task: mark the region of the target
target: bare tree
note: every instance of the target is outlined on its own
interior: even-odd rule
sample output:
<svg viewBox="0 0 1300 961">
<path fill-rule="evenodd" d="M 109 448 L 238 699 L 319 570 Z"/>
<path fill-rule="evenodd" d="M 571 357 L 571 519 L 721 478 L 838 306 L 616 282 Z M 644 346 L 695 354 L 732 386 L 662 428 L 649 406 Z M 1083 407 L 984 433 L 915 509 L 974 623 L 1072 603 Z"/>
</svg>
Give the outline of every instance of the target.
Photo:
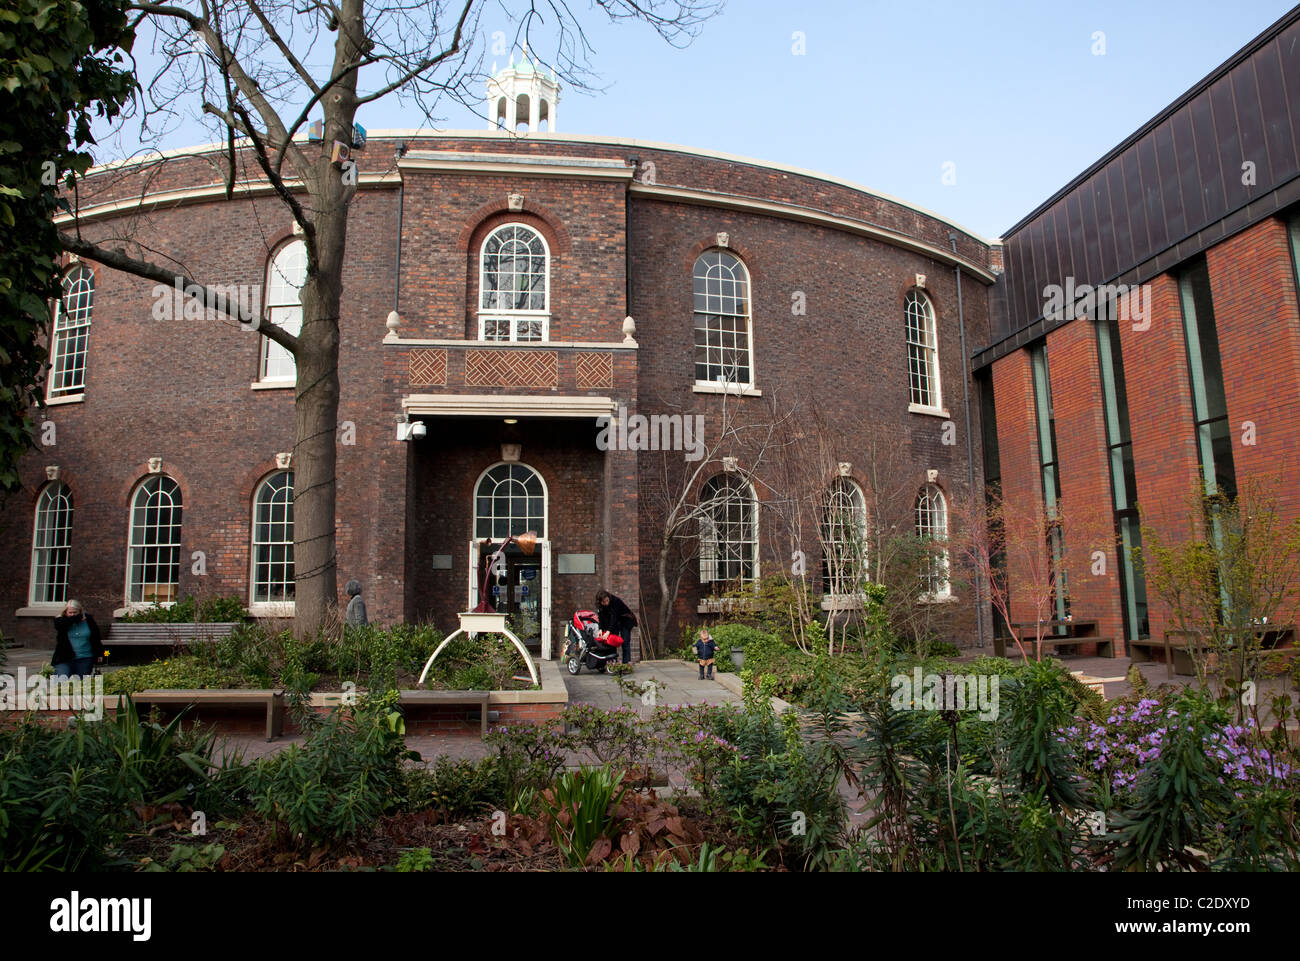
<svg viewBox="0 0 1300 961">
<path fill-rule="evenodd" d="M 164 65 L 147 83 L 137 113 L 146 137 L 158 137 L 168 123 L 194 111 L 213 126 L 225 145 L 224 172 L 228 198 L 258 182 L 287 208 L 301 233 L 307 252 L 306 284 L 301 290 L 302 324 L 296 335 L 258 316 L 260 333 L 293 354 L 297 372 L 295 400 L 295 492 L 296 629 L 302 634 L 316 630 L 337 600 L 335 541 L 335 484 L 340 305 L 349 213 L 358 183 L 346 163 L 331 155 L 331 143 L 351 144 L 358 110 L 391 94 L 416 106 L 431 125 L 442 98 L 472 105 L 486 45 L 480 23 L 483 0 L 402 0 L 370 8 L 361 0 L 327 0 L 302 4 L 282 0 L 151 0 L 130 4 L 136 31 L 147 31 Z M 572 86 L 584 86 L 591 50 L 579 16 L 562 0 L 495 4 L 493 13 L 533 50 L 550 49 L 556 53 L 541 60 Z M 107 266 L 166 285 L 198 286 L 187 270 L 148 249 L 148 238 L 109 234 L 76 221 L 59 235 L 64 249 Z M 720 7 L 718 0 L 595 0 L 594 6 L 611 19 L 646 22 L 670 43 L 687 43 Z M 221 291 L 198 285 L 206 304 L 222 316 L 247 320 Z M 300 135 L 316 110 L 323 115 L 322 143 L 312 143 Z"/>
<path fill-rule="evenodd" d="M 723 510 L 737 506 L 732 488 L 706 492 L 708 478 L 725 471 L 759 491 L 758 477 L 763 465 L 767 462 L 792 414 L 751 419 L 726 389 L 721 395 L 718 414 L 712 425 L 705 421 L 705 443 L 692 454 L 699 458 L 688 462 L 680 453 L 661 452 L 651 471 L 642 475 L 640 498 L 656 534 L 658 604 L 656 634 L 648 640 L 650 650 L 660 652 L 666 649 L 669 628 L 683 576 L 699 558 L 700 536 Z M 736 458 L 730 467 L 725 458 Z"/>
</svg>

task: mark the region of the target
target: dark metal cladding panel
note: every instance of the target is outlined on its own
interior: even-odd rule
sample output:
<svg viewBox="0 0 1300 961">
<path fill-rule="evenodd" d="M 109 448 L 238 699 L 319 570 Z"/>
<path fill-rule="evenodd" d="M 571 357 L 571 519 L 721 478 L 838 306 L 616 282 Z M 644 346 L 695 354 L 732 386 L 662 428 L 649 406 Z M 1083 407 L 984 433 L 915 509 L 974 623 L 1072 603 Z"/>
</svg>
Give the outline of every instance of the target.
<svg viewBox="0 0 1300 961">
<path fill-rule="evenodd" d="M 1065 277 L 1075 275 L 1069 246 L 1068 227 L 1066 221 L 1064 204 L 1059 204 L 1048 213 L 1045 225 L 1046 269 L 1042 278 L 1043 284 L 1056 284 L 1065 285 Z"/>
<path fill-rule="evenodd" d="M 1185 235 L 1187 228 L 1200 225 L 1188 224 L 1181 196 L 1181 190 L 1171 122 L 1166 122 L 1155 129 L 1154 138 L 1160 189 L 1167 240 L 1172 241 Z"/>
<path fill-rule="evenodd" d="M 1172 129 L 1181 201 L 1185 216 L 1186 231 L 1198 229 L 1205 224 L 1205 204 L 1198 172 L 1198 164 L 1195 139 L 1193 133 L 1192 113 L 1190 108 L 1178 112 L 1172 119 Z"/>
<path fill-rule="evenodd" d="M 1168 238 L 1159 173 L 1153 136 L 1147 136 L 1137 142 L 1137 155 L 1142 185 L 1143 204 L 1141 208 L 1148 241 L 1147 246 L 1136 251 L 1138 259 L 1146 259 L 1164 246 Z"/>
<path fill-rule="evenodd" d="M 1104 276 L 1104 270 L 1100 258 L 1098 221 L 1095 204 L 1095 192 L 1096 176 L 1083 183 L 1078 191 L 1082 222 L 1080 233 L 1084 244 L 1084 254 L 1089 276 Z"/>
<path fill-rule="evenodd" d="M 1129 214 L 1130 244 L 1127 259 L 1132 262 L 1142 259 L 1150 248 L 1150 243 L 1146 225 L 1145 202 L 1142 186 L 1142 178 L 1139 168 L 1137 144 L 1125 151 L 1118 162 L 1122 166 L 1125 192 L 1125 203 Z"/>
<path fill-rule="evenodd" d="M 1059 238 L 1063 250 L 1068 247 L 1070 262 L 1070 274 L 1075 277 L 1078 283 L 1086 282 L 1093 275 L 1086 256 L 1083 231 L 1083 223 L 1079 190 L 1076 190 L 1066 197 L 1065 216 L 1062 223 L 1065 231 Z"/>
<path fill-rule="evenodd" d="M 1286 111 L 1293 124 L 1293 142 L 1300 146 L 1300 120 L 1295 119 L 1296 112 L 1300 110 L 1300 21 L 1287 29 L 1278 38 L 1277 44 L 1280 54 L 1281 67 L 1284 75 L 1284 85 Z"/>
<path fill-rule="evenodd" d="M 1102 169 L 1092 179 L 1095 201 L 1097 230 L 1096 237 L 1099 244 L 1102 275 L 1108 278 L 1117 272 L 1119 261 L 1116 249 L 1115 218 L 1111 203 L 1111 193 L 1109 181 L 1110 170 Z"/>
<path fill-rule="evenodd" d="M 1236 161 L 1238 181 L 1242 179 L 1241 164 L 1246 161 L 1254 161 L 1256 169 L 1256 187 L 1248 187 L 1248 196 L 1253 199 L 1259 196 L 1259 183 L 1273 183 L 1273 170 L 1264 131 L 1254 62 L 1253 58 L 1244 63 L 1232 75 L 1234 96 L 1241 139 L 1242 157 Z M 1232 158 L 1224 156 L 1225 167 L 1232 163 Z"/>
<path fill-rule="evenodd" d="M 1226 75 L 1211 86 L 1209 92 L 1214 115 L 1216 151 L 1224 188 L 1224 213 L 1246 202 L 1248 198 L 1247 191 L 1241 180 L 1241 166 L 1243 154 L 1237 119 L 1235 99 L 1233 95 L 1231 75 Z"/>
<path fill-rule="evenodd" d="M 1297 151 L 1293 127 L 1294 119 L 1289 112 L 1278 46 L 1276 42 L 1262 49 L 1255 58 L 1258 86 L 1271 169 L 1267 181 L 1261 177 L 1259 183 L 1277 183 L 1294 174 L 1297 169 Z"/>
<path fill-rule="evenodd" d="M 1132 263 L 1133 257 L 1133 247 L 1127 188 L 1122 163 L 1113 162 L 1105 168 L 1110 196 L 1115 235 L 1115 246 L 1116 254 L 1122 264 Z"/>
<path fill-rule="evenodd" d="M 1189 104 L 1196 151 L 1196 162 L 1194 170 L 1200 187 L 1200 194 L 1204 209 L 1203 220 L 1216 216 L 1224 209 L 1225 199 L 1223 177 L 1219 156 L 1217 135 L 1210 95 L 1207 91 L 1202 93 Z"/>
<path fill-rule="evenodd" d="M 1025 278 L 1030 266 L 1027 256 L 1025 237 L 1023 233 L 1017 235 L 1008 245 L 1005 251 L 1008 288 L 1007 299 L 1008 322 L 1011 326 L 1008 332 L 1020 323 L 1019 318 L 1027 316 L 1028 308 L 1024 295 L 1028 285 Z"/>
</svg>

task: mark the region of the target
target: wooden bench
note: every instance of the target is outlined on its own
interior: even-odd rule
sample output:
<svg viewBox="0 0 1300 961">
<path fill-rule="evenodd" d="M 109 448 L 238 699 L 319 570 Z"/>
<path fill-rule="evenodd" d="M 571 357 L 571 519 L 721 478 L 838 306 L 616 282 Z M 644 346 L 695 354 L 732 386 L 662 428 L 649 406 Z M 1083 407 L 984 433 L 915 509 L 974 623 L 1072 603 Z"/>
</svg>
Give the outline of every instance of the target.
<svg viewBox="0 0 1300 961">
<path fill-rule="evenodd" d="M 284 715 L 284 691 L 280 689 L 273 690 L 265 689 L 236 690 L 226 689 L 188 689 L 184 690 L 147 690 L 129 695 L 137 705 L 147 704 L 192 706 L 213 705 L 231 706 L 266 705 L 266 738 L 269 742 L 282 734 Z"/>
<path fill-rule="evenodd" d="M 399 695 L 399 704 L 417 706 L 476 705 L 480 706 L 481 737 L 486 739 L 490 691 L 420 690 L 402 690 Z"/>
<path fill-rule="evenodd" d="M 213 643 L 226 637 L 238 626 L 237 622 L 207 622 L 149 623 L 115 622 L 109 628 L 104 637 L 105 645 L 130 646 L 182 646 L 193 643 Z"/>
<path fill-rule="evenodd" d="M 1081 636 L 1067 636 L 1048 634 L 1043 637 L 1042 642 L 1043 647 L 1074 647 L 1086 643 L 1096 643 L 1098 656 L 1114 658 L 1115 654 L 1114 639 L 1109 637 Z M 1004 637 L 994 637 L 994 648 L 996 656 L 1005 657 L 1008 644 L 1014 647 L 1014 641 Z M 1022 643 L 1027 651 L 1033 649 L 1036 642 L 1035 635 L 1022 637 Z"/>
<path fill-rule="evenodd" d="M 1164 632 L 1163 642 L 1147 639 L 1136 640 L 1129 643 L 1131 662 L 1148 662 L 1153 660 L 1151 653 L 1153 649 L 1159 648 L 1163 650 L 1169 679 L 1173 678 L 1175 673 L 1189 675 L 1196 674 L 1193 653 L 1207 650 L 1210 646 L 1201 630 L 1170 629 Z M 1258 629 L 1260 648 L 1275 647 L 1294 636 L 1295 627 L 1289 624 L 1263 626 Z"/>
</svg>

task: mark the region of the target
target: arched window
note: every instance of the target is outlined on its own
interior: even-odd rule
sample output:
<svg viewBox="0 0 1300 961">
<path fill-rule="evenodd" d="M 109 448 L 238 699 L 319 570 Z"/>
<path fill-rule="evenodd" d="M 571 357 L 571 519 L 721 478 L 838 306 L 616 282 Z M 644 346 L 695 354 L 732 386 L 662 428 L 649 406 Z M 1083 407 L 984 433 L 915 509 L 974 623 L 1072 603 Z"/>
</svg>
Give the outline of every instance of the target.
<svg viewBox="0 0 1300 961">
<path fill-rule="evenodd" d="M 916 507 L 916 535 L 929 547 L 930 553 L 923 561 L 920 575 L 924 595 L 932 599 L 947 597 L 950 593 L 948 553 L 945 546 L 948 535 L 947 511 L 945 498 L 941 490 L 935 485 L 928 485 L 919 492 Z"/>
<path fill-rule="evenodd" d="M 697 384 L 717 384 L 721 381 L 744 387 L 753 385 L 752 345 L 748 272 L 742 262 L 727 251 L 708 250 L 696 260 L 693 279 L 695 350 L 695 377 Z"/>
<path fill-rule="evenodd" d="M 70 489 L 61 482 L 47 484 L 38 499 L 35 514 L 30 598 L 32 604 L 63 604 L 66 599 L 73 504 Z"/>
<path fill-rule="evenodd" d="M 180 489 L 174 480 L 164 475 L 155 475 L 138 486 L 132 500 L 128 552 L 127 585 L 127 605 L 170 604 L 178 600 L 182 509 L 182 499 Z"/>
<path fill-rule="evenodd" d="M 480 339 L 494 341 L 541 341 L 549 339 L 549 250 L 541 233 L 519 222 L 496 227 L 483 243 L 480 261 L 480 306 L 479 313 Z"/>
<path fill-rule="evenodd" d="M 913 290 L 906 295 L 905 310 L 907 335 L 910 402 L 912 406 L 935 410 L 942 409 L 936 323 L 934 311 L 929 299 L 919 291 Z"/>
<path fill-rule="evenodd" d="M 546 538 L 546 490 L 540 475 L 531 468 L 519 463 L 500 463 L 483 473 L 477 485 L 475 501 L 475 537 L 501 540 L 532 530 L 541 538 Z"/>
<path fill-rule="evenodd" d="M 253 565 L 251 603 L 256 604 L 292 603 L 295 597 L 293 489 L 294 474 L 290 471 L 282 471 L 269 476 L 257 489 L 254 502 L 253 537 Z"/>
<path fill-rule="evenodd" d="M 865 500 L 861 490 L 850 478 L 837 478 L 828 493 L 822 523 L 823 569 L 823 593 L 830 595 L 845 595 L 857 593 L 863 580 L 867 579 L 867 553 Z"/>
<path fill-rule="evenodd" d="M 757 576 L 757 504 L 753 488 L 738 476 L 725 474 L 713 477 L 702 486 L 700 498 L 701 515 L 700 524 L 700 583 L 727 582 L 752 583 Z"/>
<path fill-rule="evenodd" d="M 50 353 L 51 369 L 48 385 L 48 398 L 53 399 L 84 394 L 88 338 L 93 304 L 94 274 L 92 269 L 83 264 L 75 266 L 65 275 L 62 285 L 62 296 L 56 308 Z"/>
<path fill-rule="evenodd" d="M 268 263 L 266 286 L 266 308 L 270 322 L 295 335 L 300 334 L 302 322 L 301 290 L 307 280 L 307 250 L 304 240 L 294 239 L 280 247 Z M 264 382 L 276 382 L 291 384 L 296 380 L 296 367 L 293 355 L 283 347 L 263 336 L 259 379 Z"/>
</svg>

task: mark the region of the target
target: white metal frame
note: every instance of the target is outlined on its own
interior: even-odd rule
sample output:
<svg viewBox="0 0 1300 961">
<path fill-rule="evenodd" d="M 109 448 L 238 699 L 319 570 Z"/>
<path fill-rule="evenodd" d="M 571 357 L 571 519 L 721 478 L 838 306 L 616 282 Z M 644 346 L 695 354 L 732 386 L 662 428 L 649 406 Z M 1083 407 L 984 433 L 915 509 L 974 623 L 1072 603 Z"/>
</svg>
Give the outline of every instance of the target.
<svg viewBox="0 0 1300 961">
<path fill-rule="evenodd" d="M 743 260 L 730 251 L 720 248 L 705 250 L 696 260 L 692 272 L 693 365 L 699 363 L 694 358 L 702 348 L 705 353 L 706 374 L 716 367 L 724 373 L 706 379 L 694 378 L 697 386 L 724 384 L 728 390 L 734 389 L 742 392 L 755 386 L 753 327 L 753 287 L 750 273 Z M 725 358 L 729 351 L 733 356 L 741 350 L 734 342 L 738 332 L 709 328 L 708 318 L 739 318 L 744 317 L 745 354 L 748 377 L 744 380 L 726 378 Z M 709 290 L 710 275 L 714 267 L 721 271 L 725 265 L 720 258 L 730 258 L 742 276 L 737 279 L 735 270 L 728 267 L 732 277 L 725 279 L 720 275 L 716 278 L 719 289 L 715 294 Z M 724 303 L 742 300 L 745 306 L 744 314 L 722 310 Z M 702 294 L 695 291 L 695 283 L 702 278 L 706 287 Z M 729 295 L 723 292 L 724 283 L 740 286 L 739 293 L 734 287 Z M 727 347 L 721 342 L 725 334 L 733 338 L 733 346 Z M 705 261 L 711 256 L 719 257 L 718 264 L 710 264 Z M 716 364 L 710 359 L 716 351 L 718 359 Z M 711 335 L 717 335 L 716 345 L 711 342 Z M 704 344 L 699 343 L 701 332 L 704 336 Z"/>
<path fill-rule="evenodd" d="M 150 608 L 156 603 L 163 607 L 171 607 L 179 595 L 179 577 L 183 515 L 183 499 L 178 482 L 167 474 L 156 474 L 148 477 L 139 482 L 133 491 L 129 504 L 127 556 L 126 561 L 125 607 L 128 611 Z M 165 602 L 154 602 L 133 599 L 136 585 L 132 580 L 135 568 L 134 557 L 136 550 L 142 551 L 157 550 L 172 550 L 175 560 L 176 580 L 171 582 L 173 599 Z M 164 525 L 148 525 L 148 501 L 143 505 L 136 504 L 148 486 L 156 480 L 158 487 L 149 497 L 161 494 L 163 481 L 171 483 L 172 505 L 166 509 L 170 517 L 175 516 L 175 521 Z M 165 527 L 173 529 L 175 533 L 174 541 L 164 544 L 136 540 L 142 529 L 137 523 L 138 512 L 144 512 L 146 520 L 143 530 L 155 530 Z M 156 569 L 163 566 L 159 564 L 149 565 L 142 562 L 142 570 L 152 566 Z M 141 581 L 140 587 L 149 582 Z"/>
<path fill-rule="evenodd" d="M 28 598 L 31 607 L 61 607 L 66 604 L 67 596 L 68 570 L 70 566 L 71 534 L 74 507 L 70 487 L 61 481 L 53 481 L 44 486 L 38 498 L 33 517 L 33 534 Z M 42 565 L 38 560 L 38 551 L 46 553 L 64 551 L 64 561 L 62 565 L 62 597 L 55 600 L 38 599 L 36 595 L 38 569 L 53 570 L 50 564 Z M 62 544 L 41 546 L 42 526 L 40 522 L 43 512 L 48 514 L 50 509 L 46 501 L 52 501 L 56 496 L 66 502 L 66 508 L 58 508 L 55 517 L 66 517 L 66 523 L 51 529 L 55 535 L 62 534 Z M 54 579 L 47 577 L 45 584 L 57 583 Z"/>
<path fill-rule="evenodd" d="M 266 616 L 292 616 L 296 608 L 296 601 L 280 600 L 257 601 L 258 585 L 257 575 L 259 546 L 273 547 L 286 545 L 291 555 L 294 548 L 291 524 L 289 541 L 277 540 L 260 543 L 257 538 L 258 512 L 262 493 L 273 480 L 286 475 L 291 478 L 289 485 L 290 497 L 288 504 L 292 506 L 295 476 L 292 469 L 274 471 L 263 478 L 256 487 L 252 501 L 252 521 L 250 529 L 250 555 L 249 608 L 250 614 Z M 271 595 L 270 587 L 277 582 L 267 581 L 268 599 Z M 296 560 L 295 556 L 295 581 L 296 585 Z"/>
<path fill-rule="evenodd" d="M 296 236 L 282 244 L 268 260 L 265 285 L 265 315 L 270 322 L 296 335 L 301 332 L 302 312 L 300 292 L 306 281 L 307 271 L 307 254 L 305 242 Z M 296 382 L 296 363 L 294 357 L 284 348 L 263 335 L 259 361 L 258 382 L 264 384 L 292 384 Z M 275 373 L 271 371 L 271 364 L 275 364 Z M 295 277 L 300 277 L 301 281 L 295 284 Z"/>
<path fill-rule="evenodd" d="M 520 222 L 511 222 L 498 226 L 488 233 L 480 247 L 479 257 L 478 318 L 478 337 L 482 341 L 535 343 L 549 341 L 550 298 L 551 288 L 551 251 L 543 233 L 531 225 Z M 488 243 L 507 228 L 522 229 L 532 234 L 541 243 L 545 264 L 542 276 L 544 305 L 542 309 L 503 307 L 495 304 L 490 307 L 484 305 L 487 294 L 485 265 Z M 488 335 L 488 324 L 502 322 L 508 325 L 508 336 Z M 540 334 L 536 337 L 520 337 L 520 326 L 537 322 Z M 492 254 L 496 259 L 496 275 L 501 276 L 502 253 Z M 498 297 L 503 291 L 497 286 L 492 293 Z M 517 271 L 510 271 L 510 277 L 521 276 Z M 518 242 L 517 234 L 510 238 L 510 242 Z M 533 291 L 528 291 L 530 304 Z M 535 276 L 530 270 L 525 276 Z M 521 293 L 512 289 L 509 294 Z M 529 252 L 528 257 L 536 256 Z"/>
<path fill-rule="evenodd" d="M 95 278 L 93 268 L 79 262 L 66 272 L 61 283 L 61 294 L 56 307 L 49 354 L 51 366 L 47 382 L 47 400 L 75 398 L 84 395 L 87 363 L 89 330 L 92 321 Z M 79 361 L 69 366 L 69 357 Z"/>
</svg>

